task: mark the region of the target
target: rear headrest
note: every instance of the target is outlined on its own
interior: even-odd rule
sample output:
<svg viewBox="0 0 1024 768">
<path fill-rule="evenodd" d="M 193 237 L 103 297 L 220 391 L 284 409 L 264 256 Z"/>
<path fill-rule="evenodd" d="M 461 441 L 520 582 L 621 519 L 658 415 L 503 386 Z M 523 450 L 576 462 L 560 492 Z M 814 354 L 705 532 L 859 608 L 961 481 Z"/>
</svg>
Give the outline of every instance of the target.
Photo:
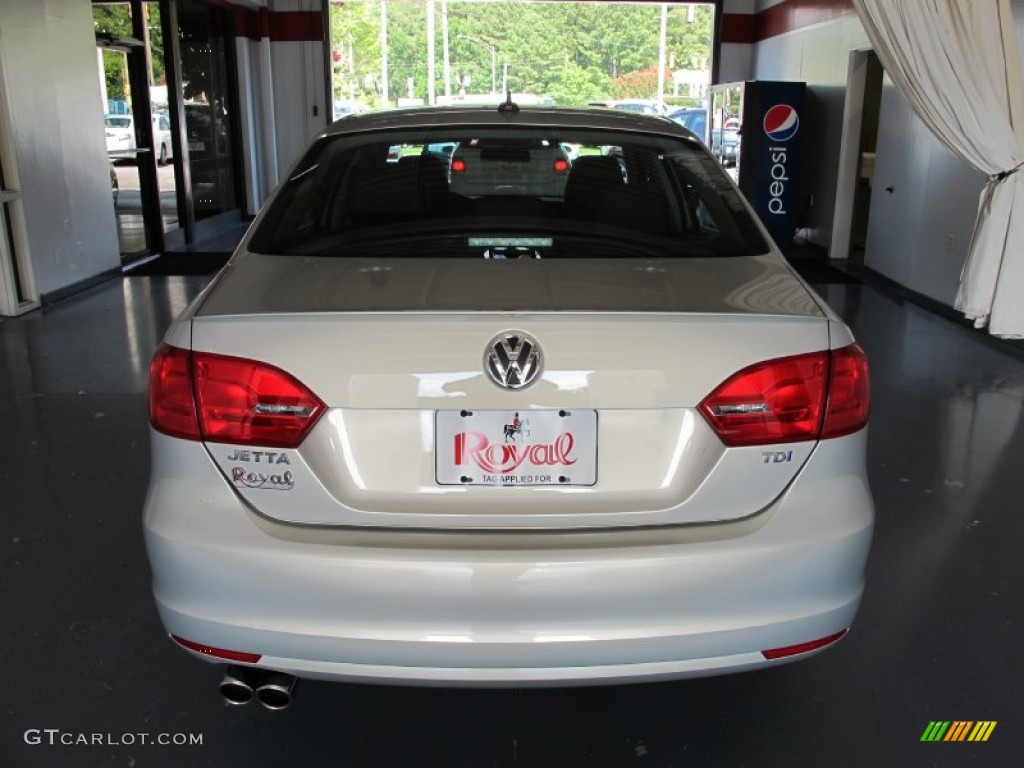
<svg viewBox="0 0 1024 768">
<path fill-rule="evenodd" d="M 624 179 L 620 163 L 615 157 L 599 155 L 589 155 L 577 158 L 572 165 L 567 183 L 567 187 L 574 184 L 589 184 L 601 187 L 620 186 L 624 184 Z"/>
<path fill-rule="evenodd" d="M 398 164 L 411 171 L 415 175 L 420 203 L 424 213 L 436 213 L 444 208 L 448 201 L 447 164 L 440 159 L 428 154 L 403 156 Z"/>
<path fill-rule="evenodd" d="M 584 218 L 593 218 L 599 198 L 606 192 L 620 189 L 624 184 L 622 169 L 617 159 L 612 156 L 581 156 L 572 165 L 565 187 L 564 201 L 572 216 Z"/>
<path fill-rule="evenodd" d="M 669 211 L 664 193 L 653 183 L 626 186 L 609 190 L 601 196 L 597 204 L 597 215 L 596 220 L 610 225 L 638 230 L 650 234 L 664 235 L 670 232 Z"/>
<path fill-rule="evenodd" d="M 414 218 L 420 213 L 419 194 L 417 183 L 417 168 L 416 164 L 389 163 L 374 159 L 357 161 L 350 172 L 348 188 L 348 210 L 355 226 L 371 226 Z"/>
</svg>

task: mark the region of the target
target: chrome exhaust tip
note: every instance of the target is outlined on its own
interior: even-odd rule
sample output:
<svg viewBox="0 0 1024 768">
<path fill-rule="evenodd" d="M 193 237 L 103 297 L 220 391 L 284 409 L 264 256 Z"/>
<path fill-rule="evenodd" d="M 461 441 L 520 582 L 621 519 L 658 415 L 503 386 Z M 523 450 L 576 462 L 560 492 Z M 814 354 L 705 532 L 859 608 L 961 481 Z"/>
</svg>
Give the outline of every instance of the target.
<svg viewBox="0 0 1024 768">
<path fill-rule="evenodd" d="M 231 705 L 238 706 L 248 704 L 252 699 L 255 692 L 251 681 L 252 671 L 246 667 L 229 666 L 220 684 L 219 690 L 225 702 Z"/>
<path fill-rule="evenodd" d="M 292 701 L 294 688 L 297 682 L 294 676 L 278 672 L 272 672 L 265 677 L 254 691 L 259 702 L 267 709 L 278 711 L 287 708 Z"/>
</svg>

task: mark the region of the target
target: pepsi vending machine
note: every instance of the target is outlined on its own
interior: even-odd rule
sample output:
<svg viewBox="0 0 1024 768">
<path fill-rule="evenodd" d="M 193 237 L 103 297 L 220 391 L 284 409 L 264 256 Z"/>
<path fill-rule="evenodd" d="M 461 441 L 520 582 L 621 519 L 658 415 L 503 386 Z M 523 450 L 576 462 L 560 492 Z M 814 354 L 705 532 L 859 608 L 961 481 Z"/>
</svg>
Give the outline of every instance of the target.
<svg viewBox="0 0 1024 768">
<path fill-rule="evenodd" d="M 712 151 L 730 171 L 743 193 L 751 203 L 776 242 L 783 248 L 792 242 L 798 215 L 795 188 L 798 176 L 800 125 L 804 103 L 805 83 L 777 81 L 749 81 L 712 86 L 711 123 Z"/>
</svg>

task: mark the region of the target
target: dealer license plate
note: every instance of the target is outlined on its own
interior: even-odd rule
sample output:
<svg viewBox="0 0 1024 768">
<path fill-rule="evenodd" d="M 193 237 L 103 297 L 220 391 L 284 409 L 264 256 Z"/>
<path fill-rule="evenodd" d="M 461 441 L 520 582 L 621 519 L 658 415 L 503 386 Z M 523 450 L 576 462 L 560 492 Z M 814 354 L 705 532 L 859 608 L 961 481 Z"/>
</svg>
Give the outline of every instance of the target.
<svg viewBox="0 0 1024 768">
<path fill-rule="evenodd" d="M 435 462 L 437 484 L 444 485 L 535 486 L 588 486 L 597 483 L 597 411 L 573 410 L 517 411 L 437 411 L 435 418 Z"/>
</svg>

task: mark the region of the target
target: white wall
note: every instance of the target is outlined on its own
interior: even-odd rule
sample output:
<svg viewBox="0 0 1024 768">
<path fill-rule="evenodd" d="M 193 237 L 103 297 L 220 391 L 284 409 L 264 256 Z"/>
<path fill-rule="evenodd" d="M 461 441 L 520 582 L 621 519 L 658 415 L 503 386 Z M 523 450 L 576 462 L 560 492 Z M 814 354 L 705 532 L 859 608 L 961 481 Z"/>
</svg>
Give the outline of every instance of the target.
<svg viewBox="0 0 1024 768">
<path fill-rule="evenodd" d="M 331 118 L 332 106 L 327 100 L 325 60 L 326 48 L 321 41 L 276 41 L 266 38 L 253 40 L 243 36 L 235 39 L 238 63 L 243 159 L 246 182 L 246 213 L 255 214 L 286 172 L 313 138 L 324 130 Z M 321 12 L 324 5 L 321 0 L 248 0 L 248 5 L 255 8 L 262 5 L 272 12 L 304 11 Z"/>
<path fill-rule="evenodd" d="M 8 186 L 21 192 L 30 255 L 37 289 L 43 295 L 120 266 L 120 260 L 106 149 L 91 3 L 87 0 L 1 0 L 0 5 L 0 67 L 4 80 L 1 90 L 9 116 L 15 168 L 4 168 Z"/>
<path fill-rule="evenodd" d="M 286 42 L 272 42 L 272 53 L 277 159 L 282 176 L 295 161 L 311 140 L 325 129 L 332 116 L 333 106 L 328 102 L 325 63 L 327 52 L 323 43 L 318 41 Z M 273 11 L 322 11 L 323 0 L 276 0 L 272 4 Z"/>
<path fill-rule="evenodd" d="M 808 236 L 812 243 L 826 247 L 830 244 L 846 86 L 849 51 L 870 46 L 862 26 L 856 16 L 850 15 L 803 30 L 795 31 L 757 43 L 754 52 L 753 77 L 757 79 L 804 81 L 808 87 L 800 129 L 801 149 L 801 182 L 798 186 L 796 199 L 801 211 L 808 203 Z"/>
<path fill-rule="evenodd" d="M 274 103 L 277 138 L 278 163 L 282 174 L 295 162 L 311 140 L 326 128 L 333 106 L 326 101 L 324 62 L 325 51 L 322 42 L 276 42 L 272 44 L 274 86 Z"/>
<path fill-rule="evenodd" d="M 942 146 L 914 114 L 909 105 L 888 79 L 883 94 L 865 263 L 869 267 L 907 287 L 949 305 L 953 303 L 976 212 L 983 177 Z M 752 76 L 759 79 L 801 80 L 808 83 L 808 96 L 801 128 L 802 184 L 799 193 L 802 201 L 814 200 L 809 212 L 810 241 L 827 249 L 831 243 L 839 156 L 850 51 L 871 48 L 862 26 L 854 14 L 760 42 L 755 46 Z M 1024 6 L 1024 0 L 1015 0 L 1016 7 Z M 774 3 L 761 1 L 759 9 Z"/>
<path fill-rule="evenodd" d="M 751 79 L 753 70 L 753 45 L 744 43 L 723 43 L 720 48 L 718 66 L 718 83 L 736 82 Z M 722 14 L 755 14 L 755 0 L 724 0 L 722 8 Z"/>
<path fill-rule="evenodd" d="M 952 306 L 975 220 L 979 196 L 985 177 L 950 152 L 914 114 L 910 105 L 890 80 L 885 76 L 879 121 L 879 134 L 865 258 L 866 266 L 920 293 Z"/>
</svg>

